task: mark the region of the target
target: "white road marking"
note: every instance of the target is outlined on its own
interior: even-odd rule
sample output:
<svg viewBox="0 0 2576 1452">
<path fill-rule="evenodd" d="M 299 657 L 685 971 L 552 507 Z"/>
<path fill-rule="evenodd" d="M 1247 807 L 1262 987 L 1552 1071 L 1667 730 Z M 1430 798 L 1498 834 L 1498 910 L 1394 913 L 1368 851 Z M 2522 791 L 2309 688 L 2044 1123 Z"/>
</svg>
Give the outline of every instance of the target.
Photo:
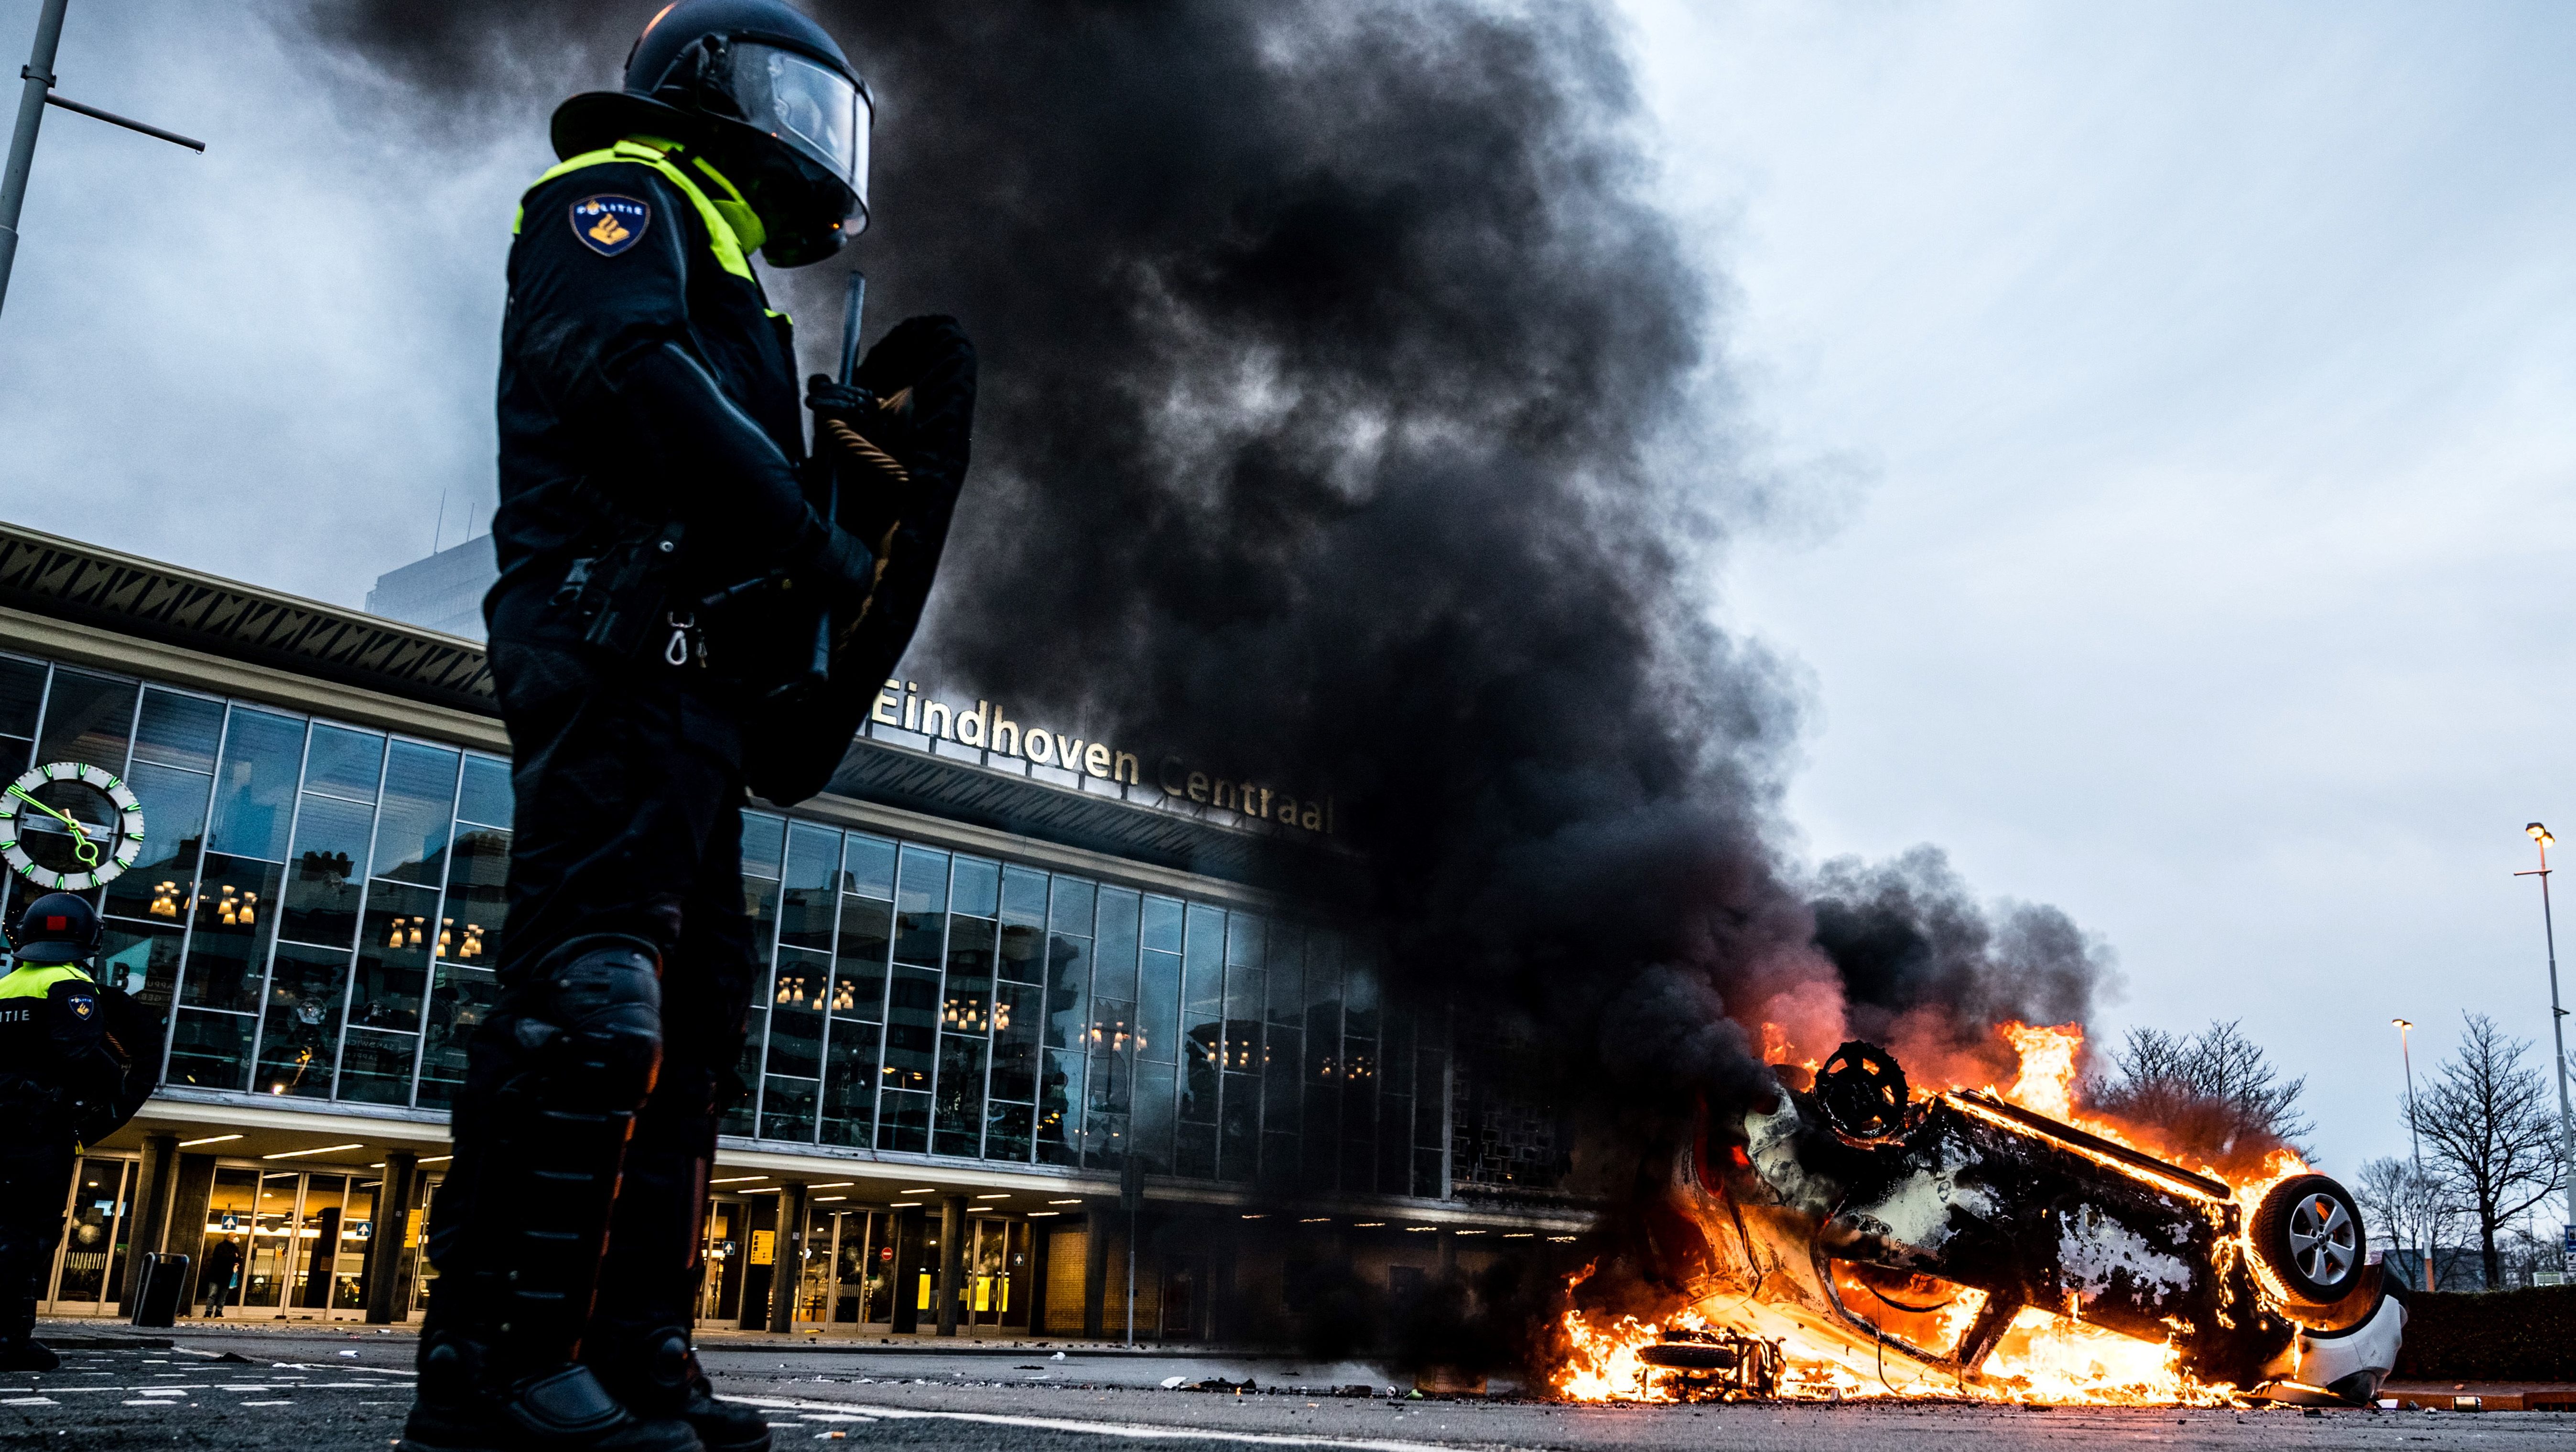
<svg viewBox="0 0 2576 1452">
<path fill-rule="evenodd" d="M 295 1403 L 291 1400 L 263 1400 L 245 1401 L 237 1404 L 244 1407 L 268 1407 L 293 1405 Z"/>
<path fill-rule="evenodd" d="M 867 1406 L 864 1415 L 871 1419 L 930 1419 L 959 1421 L 987 1425 L 1148 1440 L 1199 1440 L 1257 1445 L 1342 1448 L 1362 1452 L 1459 1452 L 1454 1445 L 1395 1440 L 1239 1432 L 1131 1423 L 1078 1421 L 1070 1419 Z M 730 1398 L 750 1405 L 796 1411 L 846 1409 L 835 1404 L 789 1399 L 739 1397 Z"/>
<path fill-rule="evenodd" d="M 26 1406 L 59 1405 L 53 1398 L 39 1396 L 0 1399 L 0 1405 Z"/>
</svg>

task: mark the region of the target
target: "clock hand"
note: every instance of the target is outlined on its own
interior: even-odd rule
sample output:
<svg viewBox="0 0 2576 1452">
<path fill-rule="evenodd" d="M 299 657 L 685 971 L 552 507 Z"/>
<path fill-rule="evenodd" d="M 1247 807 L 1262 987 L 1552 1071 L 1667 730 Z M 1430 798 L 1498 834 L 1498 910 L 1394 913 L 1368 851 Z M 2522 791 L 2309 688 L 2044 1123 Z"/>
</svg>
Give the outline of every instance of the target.
<svg viewBox="0 0 2576 1452">
<path fill-rule="evenodd" d="M 13 783 L 9 786 L 8 791 L 61 821 L 72 830 L 76 838 L 75 855 L 86 866 L 95 866 L 98 861 L 98 848 L 91 841 L 81 823 L 67 814 L 45 804 Z"/>
</svg>

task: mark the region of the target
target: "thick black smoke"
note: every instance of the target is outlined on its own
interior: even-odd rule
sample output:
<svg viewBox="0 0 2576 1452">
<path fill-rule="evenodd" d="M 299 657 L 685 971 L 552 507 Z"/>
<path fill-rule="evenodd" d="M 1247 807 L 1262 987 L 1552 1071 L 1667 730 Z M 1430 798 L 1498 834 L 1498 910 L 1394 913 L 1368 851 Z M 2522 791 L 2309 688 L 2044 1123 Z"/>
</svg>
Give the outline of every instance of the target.
<svg viewBox="0 0 2576 1452">
<path fill-rule="evenodd" d="M 879 327 L 908 312 L 954 312 L 979 341 L 984 381 L 976 462 L 934 616 L 910 670 L 1141 744 L 1335 801 L 1340 838 L 1367 866 L 1332 904 L 1382 940 L 1396 991 L 1460 1004 L 1462 1044 L 1518 1027 L 1543 1094 L 1583 1126 L 1592 1187 L 1614 1192 L 1701 1096 L 1752 1087 L 1772 1004 L 1809 1025 L 1880 1011 L 2082 1012 L 2091 962 L 2061 918 L 1986 925 L 1946 876 L 1827 873 L 1824 931 L 1769 844 L 1798 703 L 1771 660 L 1714 625 L 1714 554 L 1756 491 L 1733 444 L 1715 289 L 1653 204 L 1641 114 L 1616 23 L 1590 8 L 1387 0 L 985 3 L 814 6 L 879 88 L 873 228 L 851 258 L 869 271 Z M 321 7 L 313 25 L 429 109 L 516 110 L 533 135 L 562 93 L 603 84 L 654 4 L 368 3 Z M 804 316 L 829 317 L 839 267 L 787 278 Z M 2004 984 L 2028 960 L 2045 987 Z"/>
</svg>

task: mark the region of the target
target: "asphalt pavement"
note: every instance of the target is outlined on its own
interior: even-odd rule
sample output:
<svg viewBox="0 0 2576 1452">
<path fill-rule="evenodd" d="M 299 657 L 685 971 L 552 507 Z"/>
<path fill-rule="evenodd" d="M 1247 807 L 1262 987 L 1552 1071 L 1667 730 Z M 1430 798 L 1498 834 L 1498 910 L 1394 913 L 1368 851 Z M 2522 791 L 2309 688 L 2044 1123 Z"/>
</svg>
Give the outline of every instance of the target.
<svg viewBox="0 0 2576 1452">
<path fill-rule="evenodd" d="M 2484 1452 L 2576 1446 L 2576 1413 L 2046 1409 L 1901 1403 L 1567 1406 L 1520 1400 L 1391 1396 L 1383 1368 L 1266 1358 L 1114 1353 L 1096 1349 L 709 1345 L 703 1355 L 721 1393 L 754 1401 L 770 1412 L 780 1452 L 858 1442 L 888 1448 L 1106 1452 L 1144 1442 L 1155 1452 L 1228 1452 L 1298 1446 L 1404 1452 L 1459 1449 L 1636 1449 L 1869 1452 L 1901 1448 L 2037 1448 L 2111 1441 L 2181 1448 L 2477 1448 Z M 292 1449 L 296 1452 L 385 1452 L 409 1403 L 412 1337 L 360 1329 L 187 1328 L 155 1348 L 121 1326 L 68 1332 L 94 1344 L 68 1347 L 55 1374 L 0 1373 L 0 1448 Z M 1187 1389 L 1214 1380 L 1254 1385 L 1237 1392 Z"/>
</svg>

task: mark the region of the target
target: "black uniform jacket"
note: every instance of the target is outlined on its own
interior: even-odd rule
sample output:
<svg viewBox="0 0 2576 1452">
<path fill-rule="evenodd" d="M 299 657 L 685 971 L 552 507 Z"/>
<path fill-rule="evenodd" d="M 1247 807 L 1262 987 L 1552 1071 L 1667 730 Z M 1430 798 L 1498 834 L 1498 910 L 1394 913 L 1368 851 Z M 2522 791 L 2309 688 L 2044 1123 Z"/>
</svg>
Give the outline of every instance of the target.
<svg viewBox="0 0 2576 1452">
<path fill-rule="evenodd" d="M 553 601 L 570 565 L 618 535 L 682 521 L 677 603 L 759 576 L 812 547 L 824 525 L 805 498 L 801 409 L 788 319 L 771 313 L 758 282 L 725 270 L 696 208 L 651 167 L 612 161 L 571 172 L 530 190 L 510 258 L 498 399 L 500 503 L 493 526 L 501 578 L 485 604 L 494 640 L 560 641 L 580 634 L 579 624 Z M 746 663 L 726 641 L 794 631 L 793 613 L 775 589 L 739 596 L 706 622 L 713 665 Z M 585 237 L 583 203 L 618 198 L 630 224 L 612 250 Z"/>
<path fill-rule="evenodd" d="M 55 1142 L 71 1136 L 92 1143 L 128 1119 L 144 1095 L 128 1093 L 127 1054 L 151 1049 L 141 1042 L 128 1052 L 111 1037 L 111 1022 L 127 1018 L 125 995 L 83 977 L 64 976 L 46 985 L 42 993 L 0 996 L 0 1142 L 24 1145 Z M 149 1069 L 139 1075 L 144 1093 L 149 1093 Z M 48 972 L 32 966 L 10 975 Z"/>
</svg>

